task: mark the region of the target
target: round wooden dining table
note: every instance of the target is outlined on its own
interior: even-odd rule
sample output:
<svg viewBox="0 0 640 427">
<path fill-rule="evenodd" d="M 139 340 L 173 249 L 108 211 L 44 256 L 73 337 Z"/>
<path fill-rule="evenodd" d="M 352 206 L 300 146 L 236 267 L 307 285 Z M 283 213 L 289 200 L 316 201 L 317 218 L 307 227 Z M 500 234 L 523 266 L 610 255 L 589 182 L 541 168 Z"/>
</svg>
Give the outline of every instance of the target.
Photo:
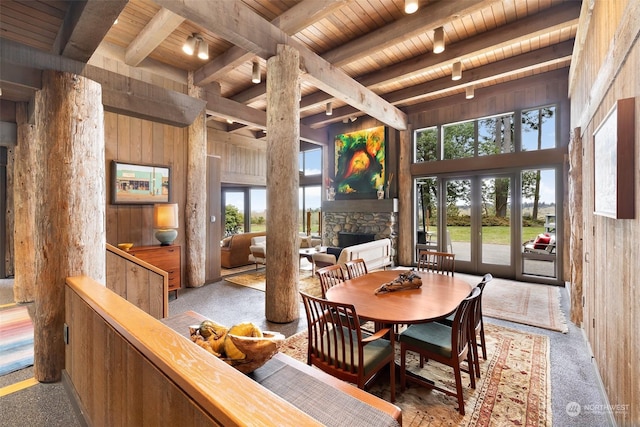
<svg viewBox="0 0 640 427">
<path fill-rule="evenodd" d="M 392 292 L 375 294 L 375 290 L 383 284 L 391 282 L 401 274 L 409 270 L 384 270 L 369 273 L 334 286 L 326 291 L 326 299 L 333 302 L 346 303 L 354 305 L 358 316 L 363 319 L 386 324 L 408 324 L 428 322 L 443 318 L 454 312 L 464 298 L 470 294 L 471 286 L 465 281 L 454 277 L 441 274 L 426 272 L 414 272 L 422 277 L 422 287 L 415 289 L 396 290 Z"/>
</svg>

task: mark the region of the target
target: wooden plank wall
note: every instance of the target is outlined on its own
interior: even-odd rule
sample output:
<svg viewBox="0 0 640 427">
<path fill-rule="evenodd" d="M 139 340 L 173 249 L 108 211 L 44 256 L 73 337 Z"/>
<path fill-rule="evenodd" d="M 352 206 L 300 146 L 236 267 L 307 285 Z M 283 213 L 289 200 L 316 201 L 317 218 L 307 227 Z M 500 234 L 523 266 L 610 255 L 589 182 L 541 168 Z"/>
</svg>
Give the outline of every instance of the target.
<svg viewBox="0 0 640 427">
<path fill-rule="evenodd" d="M 232 133 L 228 133 L 208 126 L 207 131 L 207 151 L 208 155 L 220 157 L 221 177 L 221 182 L 227 184 L 266 186 L 266 170 L 267 166 L 266 157 L 266 139 L 256 139 Z"/>
<path fill-rule="evenodd" d="M 132 242 L 134 246 L 155 245 L 160 243 L 154 237 L 153 222 L 153 205 L 111 205 L 111 161 L 116 160 L 129 163 L 167 165 L 171 167 L 171 201 L 179 204 L 180 211 L 184 210 L 186 189 L 187 129 L 153 122 L 113 113 L 105 112 L 105 149 L 106 175 L 105 184 L 107 198 L 106 203 L 106 242 L 113 245 L 124 242 Z M 168 89 L 186 93 L 186 77 L 157 68 L 151 69 L 160 66 L 150 61 L 143 67 L 130 67 L 119 61 L 109 58 L 125 54 L 113 46 L 102 47 L 91 59 L 90 64 L 139 80 L 161 86 Z M 180 226 L 176 243 L 185 249 L 184 217 L 179 217 Z M 184 282 L 184 263 L 186 258 L 183 252 L 181 259 L 182 284 Z"/>
<path fill-rule="evenodd" d="M 69 328 L 69 340 L 65 350 L 65 373 L 76 395 L 83 414 L 89 426 L 159 426 L 163 425 L 208 426 L 272 425 L 275 419 L 280 426 L 320 425 L 317 421 L 274 394 L 267 391 L 259 384 L 229 365 L 200 348 L 178 333 L 134 306 L 89 277 L 68 277 L 65 289 L 65 321 Z"/>
<path fill-rule="evenodd" d="M 584 259 L 571 262 L 583 262 L 584 329 L 611 405 L 615 405 L 612 414 L 619 425 L 640 425 L 640 367 L 637 362 L 640 349 L 640 272 L 637 265 L 640 258 L 640 118 L 640 45 L 638 41 L 640 8 L 635 0 L 608 2 L 594 2 L 592 14 L 584 4 L 581 21 L 587 31 L 578 61 L 574 61 L 574 77 L 571 88 L 572 128 L 581 127 L 584 152 L 582 157 L 583 169 L 582 184 L 584 227 L 583 233 Z M 621 220 L 593 215 L 594 165 L 593 134 L 617 100 L 635 96 L 635 171 L 629 178 L 635 180 L 635 219 Z"/>
<path fill-rule="evenodd" d="M 169 314 L 168 293 L 168 273 L 107 243 L 106 248 L 106 286 L 120 296 L 157 319 L 167 318 Z"/>
<path fill-rule="evenodd" d="M 178 203 L 181 212 L 185 205 L 186 183 L 186 129 L 184 129 L 112 113 L 105 112 L 105 133 L 106 191 L 107 195 L 106 216 L 106 241 L 113 245 L 124 242 L 132 242 L 134 246 L 153 245 L 159 244 L 154 235 L 153 222 L 153 205 L 119 205 L 111 204 L 111 161 L 116 160 L 128 163 L 135 163 L 165 165 L 171 167 L 171 201 Z M 179 222 L 178 236 L 175 243 L 185 248 L 184 217 L 180 215 Z M 185 271 L 184 264 L 185 257 L 183 252 L 182 257 L 181 273 Z"/>
</svg>

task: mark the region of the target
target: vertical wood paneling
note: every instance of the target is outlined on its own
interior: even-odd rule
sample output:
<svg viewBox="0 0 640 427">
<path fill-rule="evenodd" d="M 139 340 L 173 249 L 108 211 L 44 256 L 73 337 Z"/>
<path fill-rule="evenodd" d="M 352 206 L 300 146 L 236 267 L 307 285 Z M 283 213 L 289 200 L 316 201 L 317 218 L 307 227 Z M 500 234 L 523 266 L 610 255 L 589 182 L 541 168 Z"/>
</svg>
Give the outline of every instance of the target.
<svg viewBox="0 0 640 427">
<path fill-rule="evenodd" d="M 582 190 L 585 227 L 583 237 L 584 253 L 583 284 L 585 301 L 584 314 L 584 329 L 611 405 L 622 405 L 612 412 L 618 425 L 637 425 L 640 421 L 640 408 L 637 403 L 640 398 L 640 369 L 637 362 L 640 351 L 640 290 L 640 270 L 636 267 L 640 256 L 640 217 L 638 213 L 640 198 L 635 198 L 636 217 L 627 221 L 593 215 L 594 165 L 593 133 L 617 100 L 635 96 L 636 114 L 635 143 L 635 163 L 640 164 L 640 128 L 637 124 L 640 105 L 640 78 L 637 71 L 640 67 L 640 47 L 636 37 L 617 75 L 606 74 L 613 64 L 605 63 L 615 45 L 614 38 L 634 37 L 639 29 L 631 23 L 638 21 L 626 20 L 626 8 L 635 4 L 631 1 L 596 2 L 579 63 L 574 64 L 577 69 L 571 95 L 572 127 L 582 126 L 584 152 Z M 640 187 L 640 171 L 636 165 L 633 176 L 637 192 Z M 594 98 L 594 87 L 604 87 L 602 99 Z M 620 28 L 622 22 L 629 24 L 628 28 Z"/>
<path fill-rule="evenodd" d="M 136 246 L 140 246 L 157 244 L 153 228 L 153 205 L 114 205 L 110 204 L 111 180 L 111 161 L 116 160 L 124 162 L 166 165 L 171 166 L 171 182 L 172 202 L 177 202 L 181 208 L 184 207 L 186 186 L 185 166 L 187 145 L 185 130 L 175 127 L 151 122 L 144 120 L 107 112 L 105 116 L 105 161 L 107 168 L 107 207 L 106 212 L 107 242 L 114 245 L 123 242 L 132 242 Z M 184 247 L 184 219 L 181 214 L 179 231 L 176 243 Z M 184 260 L 180 269 L 184 272 Z"/>
<path fill-rule="evenodd" d="M 266 141 L 262 140 L 257 140 L 239 135 L 226 133 L 212 128 L 207 128 L 207 154 L 220 157 L 221 177 L 221 183 L 266 186 Z"/>
</svg>

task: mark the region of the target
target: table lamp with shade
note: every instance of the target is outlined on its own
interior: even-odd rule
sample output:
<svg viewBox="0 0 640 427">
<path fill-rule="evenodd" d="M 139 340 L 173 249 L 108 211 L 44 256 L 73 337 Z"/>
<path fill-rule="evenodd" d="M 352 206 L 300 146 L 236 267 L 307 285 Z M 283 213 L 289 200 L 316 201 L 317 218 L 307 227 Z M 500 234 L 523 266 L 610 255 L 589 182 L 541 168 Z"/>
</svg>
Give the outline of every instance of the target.
<svg viewBox="0 0 640 427">
<path fill-rule="evenodd" d="M 172 244 L 176 238 L 178 233 L 177 231 L 178 225 L 178 203 L 171 203 L 167 204 L 154 204 L 154 228 L 156 229 L 155 236 L 160 242 L 162 246 L 167 246 Z"/>
</svg>

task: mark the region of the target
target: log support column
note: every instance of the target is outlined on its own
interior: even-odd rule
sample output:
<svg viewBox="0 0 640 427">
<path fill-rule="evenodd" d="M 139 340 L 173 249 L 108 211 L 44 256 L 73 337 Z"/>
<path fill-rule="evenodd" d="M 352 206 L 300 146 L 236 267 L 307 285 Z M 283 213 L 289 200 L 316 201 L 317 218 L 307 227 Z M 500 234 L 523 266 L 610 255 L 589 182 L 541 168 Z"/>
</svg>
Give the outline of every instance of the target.
<svg viewBox="0 0 640 427">
<path fill-rule="evenodd" d="M 205 284 L 206 260 L 206 204 L 207 198 L 206 185 L 207 181 L 206 164 L 207 160 L 206 141 L 206 120 L 204 109 L 188 128 L 187 173 L 187 189 L 185 209 L 186 270 L 187 287 L 201 287 Z M 189 95 L 196 98 L 203 99 L 202 89 L 193 85 L 193 73 L 189 73 Z"/>
<path fill-rule="evenodd" d="M 63 337 L 63 327 L 65 315 L 65 278 L 71 276 L 86 275 L 102 283 L 106 282 L 105 253 L 106 236 L 105 223 L 106 197 L 104 123 L 101 85 L 76 74 L 48 70 L 43 72 L 43 89 L 36 93 L 37 140 L 40 159 L 39 184 L 35 196 L 41 200 L 36 217 L 37 250 L 41 252 L 36 283 L 35 298 L 34 377 L 41 382 L 55 382 L 60 380 L 65 363 L 65 345 Z"/>
<path fill-rule="evenodd" d="M 13 229 L 14 237 L 14 301 L 20 303 L 33 302 L 35 297 L 36 276 L 40 263 L 39 258 L 41 253 L 38 249 L 36 227 L 36 214 L 41 196 L 42 170 L 40 166 L 43 157 L 38 153 L 39 145 L 37 139 L 36 126 L 28 123 L 28 103 L 18 103 L 16 107 L 17 135 L 13 167 L 13 210 L 15 220 Z"/>
<path fill-rule="evenodd" d="M 299 296 L 298 292 L 299 272 L 298 214 L 299 175 L 298 170 L 299 141 L 300 129 L 299 125 L 300 115 L 299 106 L 300 94 L 299 75 L 300 65 L 299 52 L 289 46 L 278 45 L 277 55 L 267 61 L 267 216 L 267 249 L 265 311 L 267 320 L 278 323 L 286 323 L 299 319 Z"/>
<path fill-rule="evenodd" d="M 413 224 L 412 213 L 413 211 L 411 194 L 413 194 L 412 183 L 412 178 L 409 172 L 413 153 L 412 137 L 413 129 L 409 124 L 407 129 L 403 131 L 399 131 L 399 144 L 398 171 L 406 171 L 406 173 L 397 173 L 398 179 L 398 232 L 397 255 L 398 265 L 408 266 L 412 265 L 415 248 L 413 240 Z"/>
<path fill-rule="evenodd" d="M 582 159 L 583 147 L 580 127 L 574 129 L 570 142 L 569 151 L 570 156 L 569 163 L 568 195 L 569 219 L 569 226 L 567 227 L 570 231 L 569 245 L 570 283 L 571 290 L 570 315 L 571 321 L 580 326 L 582 325 L 583 315 L 583 308 L 582 304 L 583 290 L 583 202 L 582 191 L 583 185 L 583 174 Z"/>
</svg>

